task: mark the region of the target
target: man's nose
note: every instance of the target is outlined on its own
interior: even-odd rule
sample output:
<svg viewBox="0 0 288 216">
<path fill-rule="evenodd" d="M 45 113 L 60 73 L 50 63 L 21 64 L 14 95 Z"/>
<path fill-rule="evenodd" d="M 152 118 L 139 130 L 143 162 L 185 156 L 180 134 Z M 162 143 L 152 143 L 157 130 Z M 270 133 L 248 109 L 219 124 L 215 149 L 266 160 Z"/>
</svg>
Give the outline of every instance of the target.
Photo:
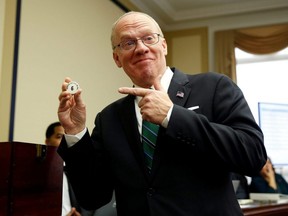
<svg viewBox="0 0 288 216">
<path fill-rule="evenodd" d="M 135 46 L 135 50 L 139 50 L 137 49 L 142 50 L 140 49 L 148 50 L 149 49 L 147 45 L 144 45 L 146 44 L 142 41 L 144 40 L 138 39 L 137 40 Z"/>
</svg>

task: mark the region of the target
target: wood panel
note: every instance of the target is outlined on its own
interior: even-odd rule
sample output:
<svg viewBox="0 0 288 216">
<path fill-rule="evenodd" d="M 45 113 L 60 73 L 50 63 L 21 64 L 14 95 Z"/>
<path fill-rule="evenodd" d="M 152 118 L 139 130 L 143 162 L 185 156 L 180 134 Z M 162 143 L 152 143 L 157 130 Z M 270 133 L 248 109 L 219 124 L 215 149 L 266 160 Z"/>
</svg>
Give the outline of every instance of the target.
<svg viewBox="0 0 288 216">
<path fill-rule="evenodd" d="M 242 210 L 244 214 L 244 216 L 287 216 L 288 214 L 288 203 L 277 204 L 275 203 L 267 203 L 265 204 L 261 204 L 253 206 L 255 207 L 243 208 Z"/>
<path fill-rule="evenodd" d="M 8 211 L 8 198 L 9 190 L 8 181 L 10 173 L 9 170 L 10 170 L 11 152 L 11 147 L 10 143 L 0 143 L 0 173 L 1 171 L 0 178 L 0 216 L 5 215 L 7 215 Z"/>
<path fill-rule="evenodd" d="M 3 211 L 1 210 L 0 215 L 19 216 L 28 215 L 30 216 L 61 215 L 62 201 L 63 162 L 59 155 L 57 153 L 57 147 L 16 142 L 11 143 L 0 143 L 0 152 L 5 151 L 5 156 L 1 153 L 0 161 L 1 169 L 5 170 L 5 175 L 1 176 L 1 206 L 5 206 Z M 10 150 L 10 157 L 8 156 Z"/>
</svg>

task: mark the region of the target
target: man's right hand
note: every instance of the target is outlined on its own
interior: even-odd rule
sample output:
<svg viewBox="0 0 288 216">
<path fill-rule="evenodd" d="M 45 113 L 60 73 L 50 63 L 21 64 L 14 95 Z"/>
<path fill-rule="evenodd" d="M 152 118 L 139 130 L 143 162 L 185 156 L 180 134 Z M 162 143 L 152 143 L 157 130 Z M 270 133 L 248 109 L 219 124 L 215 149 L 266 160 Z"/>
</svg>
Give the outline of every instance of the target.
<svg viewBox="0 0 288 216">
<path fill-rule="evenodd" d="M 66 134 L 75 135 L 80 132 L 84 130 L 86 126 L 86 105 L 83 103 L 81 95 L 82 90 L 80 89 L 73 95 L 67 91 L 67 87 L 68 83 L 72 81 L 68 76 L 63 83 L 62 86 L 62 91 L 59 96 L 58 118 L 64 128 Z"/>
</svg>

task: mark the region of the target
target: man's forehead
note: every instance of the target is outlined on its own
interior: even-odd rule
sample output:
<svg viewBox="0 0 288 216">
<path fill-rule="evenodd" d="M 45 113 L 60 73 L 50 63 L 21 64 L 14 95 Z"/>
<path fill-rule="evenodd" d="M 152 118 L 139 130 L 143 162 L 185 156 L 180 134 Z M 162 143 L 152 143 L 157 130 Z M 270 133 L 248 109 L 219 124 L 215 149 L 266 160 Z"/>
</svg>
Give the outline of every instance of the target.
<svg viewBox="0 0 288 216">
<path fill-rule="evenodd" d="M 64 129 L 62 126 L 58 126 L 54 128 L 54 133 L 60 134 L 58 133 L 63 133 Z"/>
<path fill-rule="evenodd" d="M 119 19 L 115 25 L 113 38 L 112 39 L 117 42 L 126 38 L 129 38 L 142 37 L 148 34 L 155 33 L 159 33 L 159 28 L 156 23 L 154 19 L 145 14 L 137 13 L 132 13 L 124 16 L 120 19 Z"/>
<path fill-rule="evenodd" d="M 153 26 L 153 23 L 141 22 L 135 23 L 136 23 L 124 25 L 119 27 L 116 31 L 116 36 L 121 39 L 121 38 L 130 37 L 138 37 L 145 36 L 145 35 L 153 33 L 158 32 L 156 26 Z"/>
<path fill-rule="evenodd" d="M 121 40 L 123 38 L 136 37 L 142 37 L 148 35 L 146 34 L 150 34 L 156 32 L 151 30 L 153 29 L 149 28 L 142 28 L 138 30 L 131 32 L 133 31 L 120 31 L 118 35 L 118 36 Z"/>
<path fill-rule="evenodd" d="M 132 14 L 125 16 L 121 19 L 120 19 L 116 25 L 116 29 L 119 31 L 123 31 L 130 28 L 141 28 L 143 25 L 143 27 L 148 26 L 151 28 L 151 25 L 152 27 L 154 23 L 152 19 L 147 16 L 140 14 Z"/>
</svg>

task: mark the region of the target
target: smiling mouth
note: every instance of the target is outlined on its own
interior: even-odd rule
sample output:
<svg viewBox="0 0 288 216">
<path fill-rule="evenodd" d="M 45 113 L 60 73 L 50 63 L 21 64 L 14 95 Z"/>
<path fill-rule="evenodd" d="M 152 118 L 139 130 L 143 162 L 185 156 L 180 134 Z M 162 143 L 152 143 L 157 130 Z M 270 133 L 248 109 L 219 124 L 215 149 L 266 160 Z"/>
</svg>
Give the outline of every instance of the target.
<svg viewBox="0 0 288 216">
<path fill-rule="evenodd" d="M 142 59 L 135 61 L 135 63 L 133 64 L 135 64 L 148 61 L 152 61 L 152 59 L 148 58 L 144 58 L 146 59 Z"/>
</svg>

